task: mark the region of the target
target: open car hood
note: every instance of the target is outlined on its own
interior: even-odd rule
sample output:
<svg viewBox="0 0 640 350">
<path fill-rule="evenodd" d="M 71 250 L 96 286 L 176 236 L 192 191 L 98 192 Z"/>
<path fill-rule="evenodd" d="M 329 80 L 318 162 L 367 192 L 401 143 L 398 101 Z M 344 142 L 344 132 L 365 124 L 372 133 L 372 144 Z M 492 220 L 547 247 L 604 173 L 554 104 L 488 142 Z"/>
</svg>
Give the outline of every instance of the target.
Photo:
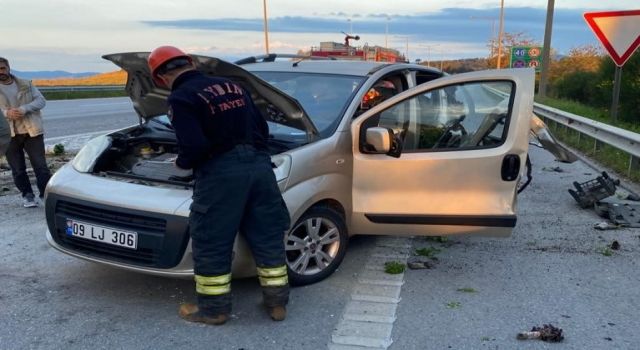
<svg viewBox="0 0 640 350">
<path fill-rule="evenodd" d="M 534 114 L 532 114 L 530 125 L 531 134 L 536 138 L 543 148 L 555 156 L 558 161 L 569 163 L 573 163 L 578 159 L 576 155 L 570 151 L 558 142 L 549 131 L 543 120 Z"/>
<path fill-rule="evenodd" d="M 307 132 L 309 142 L 318 137 L 319 133 L 309 117 L 297 100 L 274 87 L 261 79 L 238 66 L 216 58 L 196 55 L 190 55 L 199 71 L 212 76 L 224 77 L 240 84 L 251 94 L 255 104 L 262 113 L 266 120 Z M 104 55 L 103 58 L 113 62 L 128 73 L 126 90 L 133 103 L 133 107 L 140 117 L 146 120 L 157 116 L 166 114 L 168 109 L 167 99 L 170 94 L 170 89 L 156 86 L 153 82 L 147 63 L 148 52 L 130 52 Z"/>
</svg>

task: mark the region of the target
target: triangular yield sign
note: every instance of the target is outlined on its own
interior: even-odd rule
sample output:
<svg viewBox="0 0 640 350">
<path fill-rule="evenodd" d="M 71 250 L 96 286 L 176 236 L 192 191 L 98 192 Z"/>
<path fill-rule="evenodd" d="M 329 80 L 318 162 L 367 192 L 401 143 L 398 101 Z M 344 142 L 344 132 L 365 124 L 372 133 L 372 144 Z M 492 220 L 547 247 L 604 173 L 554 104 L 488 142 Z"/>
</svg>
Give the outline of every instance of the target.
<svg viewBox="0 0 640 350">
<path fill-rule="evenodd" d="M 613 11 L 585 13 L 584 17 L 587 23 L 605 48 L 617 66 L 623 66 L 640 44 L 640 10 L 630 10 L 628 11 Z"/>
</svg>

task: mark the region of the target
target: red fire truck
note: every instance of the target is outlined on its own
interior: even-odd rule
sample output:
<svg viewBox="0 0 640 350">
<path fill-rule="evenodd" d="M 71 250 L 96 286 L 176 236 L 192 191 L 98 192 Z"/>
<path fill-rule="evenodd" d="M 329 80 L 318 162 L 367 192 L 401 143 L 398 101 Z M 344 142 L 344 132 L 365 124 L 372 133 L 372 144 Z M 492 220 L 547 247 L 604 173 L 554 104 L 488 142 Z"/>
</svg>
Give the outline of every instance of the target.
<svg viewBox="0 0 640 350">
<path fill-rule="evenodd" d="M 367 43 L 360 47 L 351 46 L 349 43 L 349 39 L 360 40 L 359 36 L 346 35 L 344 44 L 335 42 L 321 42 L 319 47 L 311 47 L 310 56 L 325 57 L 347 60 L 360 60 L 371 61 L 394 62 L 406 62 L 406 58 L 398 50 L 377 46 L 369 46 Z"/>
</svg>

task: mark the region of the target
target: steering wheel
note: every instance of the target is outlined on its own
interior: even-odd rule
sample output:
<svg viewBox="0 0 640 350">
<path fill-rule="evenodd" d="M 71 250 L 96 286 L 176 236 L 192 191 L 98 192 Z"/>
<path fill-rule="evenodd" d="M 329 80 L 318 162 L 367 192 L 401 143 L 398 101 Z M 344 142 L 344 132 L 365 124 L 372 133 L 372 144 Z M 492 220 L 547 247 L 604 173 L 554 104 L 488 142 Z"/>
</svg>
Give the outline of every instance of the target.
<svg viewBox="0 0 640 350">
<path fill-rule="evenodd" d="M 466 115 L 462 115 L 457 118 L 450 120 L 444 125 L 444 129 L 441 135 L 438 139 L 433 145 L 432 149 L 443 148 L 443 146 L 446 148 L 451 145 L 456 141 L 460 140 L 460 137 L 454 137 L 453 132 L 460 131 L 461 135 L 459 136 L 463 136 L 467 135 L 467 131 L 461 123 L 465 119 Z"/>
<path fill-rule="evenodd" d="M 488 137 L 495 129 L 499 124 L 504 124 L 508 113 L 499 113 L 495 112 L 487 115 L 484 119 L 473 136 L 465 144 L 469 146 L 478 146 L 482 145 L 490 144 L 489 141 L 495 141 Z"/>
</svg>

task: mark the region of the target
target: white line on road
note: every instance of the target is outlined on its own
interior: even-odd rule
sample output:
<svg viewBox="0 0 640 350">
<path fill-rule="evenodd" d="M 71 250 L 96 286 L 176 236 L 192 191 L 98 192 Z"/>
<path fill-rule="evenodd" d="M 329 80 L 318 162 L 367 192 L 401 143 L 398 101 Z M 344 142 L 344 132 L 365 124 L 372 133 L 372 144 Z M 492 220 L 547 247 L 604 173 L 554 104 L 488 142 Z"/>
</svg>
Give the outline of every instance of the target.
<svg viewBox="0 0 640 350">
<path fill-rule="evenodd" d="M 404 282 L 404 273 L 391 275 L 384 272 L 384 262 L 394 260 L 406 265 L 411 247 L 411 238 L 379 237 L 376 241 L 376 246 L 364 267 L 365 271 L 361 273 L 351 295 L 351 299 L 347 304 L 341 320 L 335 329 L 328 345 L 329 350 L 376 349 L 387 349 L 392 343 L 391 337 L 397 306 L 400 301 L 401 286 Z"/>
</svg>

